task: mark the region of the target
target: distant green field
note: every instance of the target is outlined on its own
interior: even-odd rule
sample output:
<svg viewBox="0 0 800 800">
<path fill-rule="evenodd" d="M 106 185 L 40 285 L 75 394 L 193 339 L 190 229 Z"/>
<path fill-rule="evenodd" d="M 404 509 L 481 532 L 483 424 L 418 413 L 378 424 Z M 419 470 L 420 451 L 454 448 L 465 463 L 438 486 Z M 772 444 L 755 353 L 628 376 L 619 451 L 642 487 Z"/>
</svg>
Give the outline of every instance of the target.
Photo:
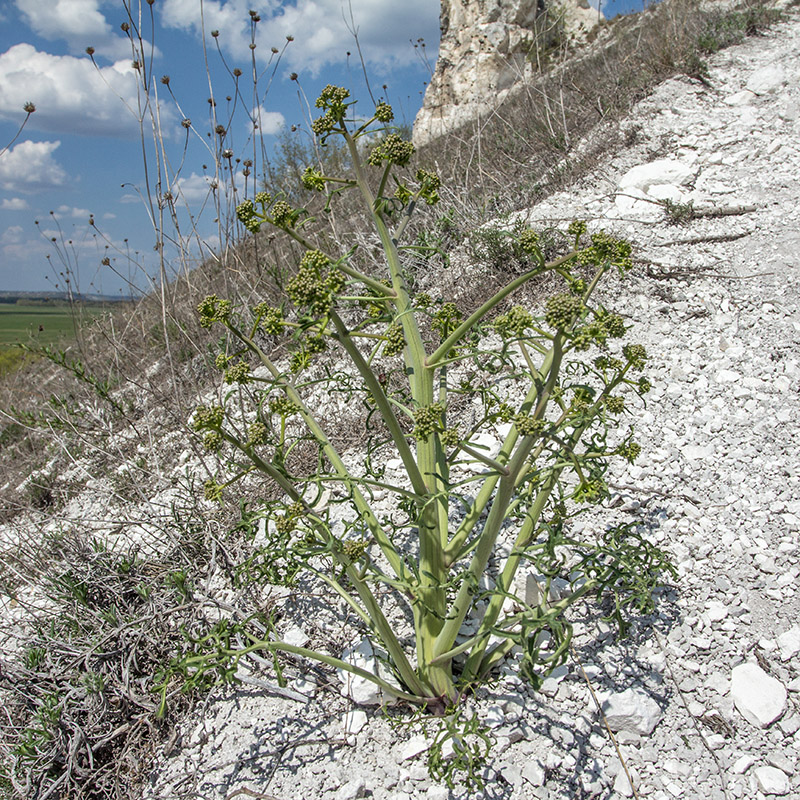
<svg viewBox="0 0 800 800">
<path fill-rule="evenodd" d="M 12 346 L 19 342 L 33 347 L 50 344 L 67 343 L 75 338 L 75 326 L 73 322 L 73 311 L 69 306 L 62 304 L 30 304 L 0 303 L 0 376 L 13 372 L 36 356 Z M 102 305 L 85 304 L 77 311 L 78 321 L 84 324 L 103 311 Z"/>
<path fill-rule="evenodd" d="M 73 339 L 75 334 L 72 309 L 65 305 L 33 304 L 29 305 L 0 303 L 0 346 L 20 342 L 28 344 L 46 344 L 56 342 L 62 339 Z M 84 322 L 102 311 L 99 306 L 85 306 L 79 311 Z"/>
</svg>

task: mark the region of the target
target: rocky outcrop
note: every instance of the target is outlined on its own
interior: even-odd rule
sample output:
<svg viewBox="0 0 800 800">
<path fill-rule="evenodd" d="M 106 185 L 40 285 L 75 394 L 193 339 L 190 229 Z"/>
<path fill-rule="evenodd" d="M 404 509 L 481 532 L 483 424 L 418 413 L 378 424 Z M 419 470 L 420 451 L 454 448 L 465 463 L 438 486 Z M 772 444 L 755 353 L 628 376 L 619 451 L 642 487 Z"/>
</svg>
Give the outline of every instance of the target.
<svg viewBox="0 0 800 800">
<path fill-rule="evenodd" d="M 589 6 L 587 0 L 565 0 L 545 6 L 545 0 L 441 0 L 441 41 L 436 67 L 414 125 L 414 142 L 419 145 L 490 112 L 523 80 L 542 68 L 543 63 L 581 37 L 598 23 L 601 15 Z"/>
</svg>

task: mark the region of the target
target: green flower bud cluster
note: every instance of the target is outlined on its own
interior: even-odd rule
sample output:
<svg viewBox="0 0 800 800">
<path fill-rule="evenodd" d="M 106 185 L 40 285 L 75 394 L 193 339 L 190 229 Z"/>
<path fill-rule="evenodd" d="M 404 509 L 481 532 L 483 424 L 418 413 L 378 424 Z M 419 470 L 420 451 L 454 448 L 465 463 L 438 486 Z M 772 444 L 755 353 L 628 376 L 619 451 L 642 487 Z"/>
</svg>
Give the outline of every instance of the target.
<svg viewBox="0 0 800 800">
<path fill-rule="evenodd" d="M 376 105 L 374 117 L 378 121 L 382 123 L 390 123 L 394 118 L 393 109 L 388 103 L 381 101 Z"/>
<path fill-rule="evenodd" d="M 279 200 L 272 206 L 271 213 L 275 226 L 283 228 L 290 228 L 294 227 L 298 214 L 299 213 L 283 200 Z"/>
<path fill-rule="evenodd" d="M 632 465 L 641 453 L 641 447 L 637 442 L 629 441 L 617 448 L 617 454 L 621 455 L 627 461 Z"/>
<path fill-rule="evenodd" d="M 643 345 L 635 344 L 628 344 L 623 347 L 622 351 L 625 358 L 633 370 L 643 370 L 647 357 L 646 351 Z"/>
<path fill-rule="evenodd" d="M 215 322 L 224 322 L 229 319 L 231 312 L 231 304 L 229 300 L 221 300 L 215 295 L 209 295 L 198 305 L 199 321 L 201 327 L 208 329 L 212 327 Z"/>
<path fill-rule="evenodd" d="M 330 116 L 338 122 L 343 120 L 347 110 L 347 105 L 345 101 L 350 97 L 350 91 L 343 87 L 339 87 L 328 84 L 322 91 L 320 95 L 315 102 L 315 108 L 324 109 Z"/>
<path fill-rule="evenodd" d="M 211 452 L 219 452 L 222 446 L 223 439 L 221 435 L 218 431 L 208 431 L 203 438 L 203 445 L 205 449 Z"/>
<path fill-rule="evenodd" d="M 260 303 L 253 308 L 253 315 L 259 318 L 259 324 L 266 334 L 271 335 L 279 335 L 283 329 L 284 323 L 283 313 L 281 308 L 272 307 L 265 303 Z"/>
<path fill-rule="evenodd" d="M 363 539 L 347 539 L 342 544 L 342 551 L 349 561 L 353 563 L 360 561 L 365 555 L 368 545 L 368 540 L 361 538 Z"/>
<path fill-rule="evenodd" d="M 385 161 L 400 166 L 404 166 L 408 163 L 415 151 L 413 144 L 409 141 L 404 140 L 397 134 L 391 133 L 380 143 L 373 149 L 368 158 L 368 163 L 372 166 L 379 166 Z"/>
<path fill-rule="evenodd" d="M 215 368 L 221 371 L 226 369 L 231 358 L 223 353 L 219 353 L 216 357 L 214 362 Z"/>
<path fill-rule="evenodd" d="M 197 431 L 206 430 L 218 430 L 222 425 L 224 418 L 224 411 L 222 407 L 218 406 L 211 406 L 199 405 L 195 411 L 193 416 L 192 425 L 193 430 Z"/>
<path fill-rule="evenodd" d="M 298 374 L 310 366 L 312 359 L 312 355 L 304 348 L 293 353 L 290 359 L 290 370 L 292 374 Z"/>
<path fill-rule="evenodd" d="M 582 410 L 588 407 L 593 401 L 596 393 L 594 389 L 584 386 L 574 388 L 573 393 L 572 407 L 578 410 Z"/>
<path fill-rule="evenodd" d="M 305 510 L 302 503 L 296 502 L 287 507 L 285 516 L 276 516 L 274 521 L 278 533 L 283 534 L 288 534 L 295 530 L 297 520 L 304 516 Z"/>
<path fill-rule="evenodd" d="M 432 299 L 430 295 L 426 293 L 420 293 L 414 297 L 414 303 L 415 307 L 423 310 L 429 308 L 433 303 Z"/>
<path fill-rule="evenodd" d="M 408 202 L 412 196 L 411 192 L 405 184 L 398 184 L 394 194 L 394 196 L 404 207 Z"/>
<path fill-rule="evenodd" d="M 493 327 L 498 334 L 504 338 L 510 336 L 523 337 L 526 329 L 532 326 L 534 320 L 531 314 L 521 306 L 514 306 L 511 310 L 504 314 L 500 315 L 494 320 Z"/>
<path fill-rule="evenodd" d="M 324 272 L 331 263 L 330 259 L 318 250 L 310 250 L 304 255 L 297 273 L 287 285 L 286 290 L 289 297 L 299 308 L 307 308 L 311 314 L 317 317 L 322 316 L 329 311 L 333 303 L 336 293 L 340 291 L 344 284 L 344 276 L 338 272 Z"/>
<path fill-rule="evenodd" d="M 624 321 L 621 316 L 602 309 L 601 311 L 595 313 L 595 318 L 587 325 L 575 331 L 572 338 L 573 344 L 578 351 L 587 350 L 593 343 L 603 347 L 609 338 L 621 338 L 626 332 Z"/>
<path fill-rule="evenodd" d="M 570 291 L 577 296 L 582 297 L 586 290 L 586 283 L 584 279 L 575 277 L 570 275 L 567 279 Z"/>
<path fill-rule="evenodd" d="M 389 356 L 397 355 L 402 352 L 405 346 L 405 340 L 402 326 L 398 323 L 393 323 L 387 330 L 384 335 L 386 342 L 383 349 L 383 356 Z"/>
<path fill-rule="evenodd" d="M 562 330 L 567 328 L 573 323 L 575 319 L 583 310 L 583 304 L 580 298 L 568 293 L 561 293 L 547 300 L 545 311 L 545 319 L 548 325 L 558 330 Z"/>
<path fill-rule="evenodd" d="M 444 339 L 454 331 L 462 317 L 461 311 L 451 302 L 445 302 L 438 310 L 434 316 L 432 327 L 439 332 L 442 339 Z"/>
<path fill-rule="evenodd" d="M 347 108 L 346 100 L 350 95 L 349 91 L 342 87 L 338 87 L 328 84 L 322 91 L 315 103 L 315 107 L 325 110 L 324 114 L 312 122 L 311 127 L 313 132 L 318 136 L 324 137 L 343 123 Z"/>
<path fill-rule="evenodd" d="M 434 205 L 439 202 L 439 196 L 438 191 L 441 186 L 441 179 L 437 174 L 420 168 L 415 175 L 420 184 L 420 195 L 428 205 Z"/>
<path fill-rule="evenodd" d="M 595 477 L 582 481 L 575 491 L 573 497 L 576 502 L 595 503 L 607 496 L 608 492 L 608 488 L 606 482 L 599 477 Z"/>
<path fill-rule="evenodd" d="M 520 413 L 514 416 L 514 424 L 521 436 L 538 436 L 544 431 L 546 424 L 545 420 L 536 418 L 532 416 Z"/>
<path fill-rule="evenodd" d="M 616 371 L 621 369 L 623 365 L 620 360 L 606 355 L 601 355 L 594 360 L 594 364 L 597 369 L 604 370 L 609 370 Z"/>
<path fill-rule="evenodd" d="M 262 218 L 258 216 L 253 203 L 249 198 L 238 205 L 236 209 L 236 213 L 239 220 L 250 233 L 258 233 L 262 223 Z"/>
<path fill-rule="evenodd" d="M 568 234 L 578 239 L 586 232 L 587 226 L 586 222 L 582 220 L 575 220 L 569 224 L 568 229 Z"/>
<path fill-rule="evenodd" d="M 269 431 L 266 425 L 260 421 L 256 421 L 249 426 L 248 431 L 248 435 L 247 446 L 259 446 L 267 443 L 269 436 Z"/>
<path fill-rule="evenodd" d="M 227 369 L 224 374 L 224 383 L 231 384 L 235 383 L 240 384 L 246 384 L 252 380 L 250 365 L 244 361 L 240 361 Z"/>
<path fill-rule="evenodd" d="M 592 264 L 599 266 L 607 265 L 616 266 L 622 273 L 626 272 L 632 267 L 631 250 L 630 242 L 616 238 L 604 232 L 598 232 L 591 235 L 592 245 L 578 253 L 578 262 L 585 265 Z"/>
<path fill-rule="evenodd" d="M 327 343 L 325 339 L 322 335 L 308 336 L 303 342 L 304 349 L 311 355 L 315 355 L 324 352 L 327 348 Z"/>
<path fill-rule="evenodd" d="M 434 403 L 430 405 L 418 408 L 414 413 L 414 420 L 415 424 L 414 433 L 415 438 L 421 441 L 427 440 L 430 435 L 435 432 L 441 430 L 441 418 L 444 413 L 446 407 L 441 403 Z"/>
<path fill-rule="evenodd" d="M 304 172 L 301 179 L 303 185 L 306 189 L 314 191 L 324 191 L 325 187 L 325 179 L 323 175 L 309 166 Z"/>
<path fill-rule="evenodd" d="M 498 405 L 494 415 L 496 419 L 502 422 L 509 422 L 513 420 L 515 415 L 512 406 L 507 403 L 501 402 Z"/>
<path fill-rule="evenodd" d="M 608 411 L 613 414 L 621 414 L 625 409 L 625 398 L 621 396 L 608 396 L 605 400 L 605 406 Z"/>
<path fill-rule="evenodd" d="M 212 502 L 221 502 L 223 493 L 223 487 L 213 480 L 207 480 L 204 484 L 204 498 Z"/>
<path fill-rule="evenodd" d="M 641 377 L 638 382 L 637 386 L 637 390 L 640 396 L 647 394 L 652 388 L 652 383 L 645 377 Z"/>
<path fill-rule="evenodd" d="M 459 444 L 461 437 L 458 428 L 448 428 L 441 432 L 440 437 L 442 444 L 446 447 L 453 447 Z"/>
<path fill-rule="evenodd" d="M 288 417 L 293 415 L 299 412 L 300 408 L 297 404 L 293 402 L 288 398 L 284 396 L 281 396 L 270 399 L 269 403 L 269 411 L 274 414 L 280 414 L 281 416 Z"/>
<path fill-rule="evenodd" d="M 519 234 L 518 243 L 522 251 L 530 255 L 540 255 L 539 242 L 539 235 L 533 229 L 526 229 Z"/>
<path fill-rule="evenodd" d="M 598 324 L 603 330 L 608 338 L 622 338 L 626 332 L 626 328 L 622 316 L 604 309 L 600 309 L 595 314 L 595 319 Z"/>
</svg>

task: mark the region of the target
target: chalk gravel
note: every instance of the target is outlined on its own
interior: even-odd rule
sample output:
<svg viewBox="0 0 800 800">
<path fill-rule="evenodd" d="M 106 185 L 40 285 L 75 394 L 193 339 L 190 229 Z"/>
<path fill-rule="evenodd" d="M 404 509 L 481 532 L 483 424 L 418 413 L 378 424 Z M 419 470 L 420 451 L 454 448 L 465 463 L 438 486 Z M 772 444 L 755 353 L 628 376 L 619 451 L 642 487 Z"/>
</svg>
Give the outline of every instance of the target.
<svg viewBox="0 0 800 800">
<path fill-rule="evenodd" d="M 604 289 L 609 305 L 623 312 L 650 356 L 646 373 L 655 388 L 631 414 L 643 451 L 636 464 L 613 473 L 614 502 L 583 524 L 599 526 L 611 521 L 641 521 L 678 566 L 679 578 L 661 594 L 655 615 L 635 621 L 629 637 L 621 640 L 598 616 L 575 618 L 577 652 L 616 735 L 639 796 L 651 800 L 799 797 L 800 705 L 799 485 L 800 354 L 800 23 L 796 16 L 769 32 L 710 58 L 710 88 L 687 78 L 670 79 L 638 106 L 624 124 L 633 141 L 587 179 L 529 211 L 534 226 L 580 218 L 631 239 L 638 262 L 633 275 Z M 521 682 L 512 666 L 471 705 L 492 730 L 496 743 L 484 772 L 485 789 L 461 785 L 452 791 L 430 780 L 424 761 L 428 743 L 420 730 L 394 725 L 379 708 L 355 706 L 316 670 L 289 684 L 306 702 L 246 686 L 214 694 L 176 734 L 169 755 L 158 755 L 146 796 L 153 799 L 249 797 L 402 800 L 490 797 L 506 800 L 632 797 L 632 792 L 577 662 L 570 660 L 537 693 Z M 740 213 L 670 225 L 657 201 L 666 198 L 705 209 L 737 208 Z M 302 642 L 310 620 L 294 619 L 291 635 Z"/>
</svg>

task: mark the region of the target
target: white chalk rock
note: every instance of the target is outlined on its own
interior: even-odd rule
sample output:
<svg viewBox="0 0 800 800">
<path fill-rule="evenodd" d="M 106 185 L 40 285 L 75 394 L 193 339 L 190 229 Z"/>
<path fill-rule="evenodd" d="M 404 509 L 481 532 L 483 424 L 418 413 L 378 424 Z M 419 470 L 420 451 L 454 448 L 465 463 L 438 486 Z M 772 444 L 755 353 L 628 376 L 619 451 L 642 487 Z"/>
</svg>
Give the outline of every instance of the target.
<svg viewBox="0 0 800 800">
<path fill-rule="evenodd" d="M 775 91 L 782 87 L 786 80 L 786 75 L 782 67 L 774 65 L 769 65 L 754 72 L 747 81 L 746 88 L 755 94 L 762 95 Z"/>
<path fill-rule="evenodd" d="M 690 184 L 696 175 L 695 170 L 687 164 L 674 159 L 662 159 L 634 167 L 623 176 L 619 184 L 619 189 L 623 191 L 634 189 L 649 194 L 652 187 L 668 185 L 677 186 L 684 186 Z"/>
<path fill-rule="evenodd" d="M 364 777 L 359 776 L 340 787 L 335 795 L 335 800 L 356 800 L 365 796 L 366 784 Z"/>
<path fill-rule="evenodd" d="M 343 716 L 343 726 L 345 735 L 350 736 L 358 734 L 364 727 L 368 721 L 366 713 L 360 710 L 347 711 Z"/>
<path fill-rule="evenodd" d="M 780 652 L 782 661 L 787 661 L 794 657 L 800 650 L 800 625 L 795 625 L 790 629 L 777 637 L 777 642 Z"/>
<path fill-rule="evenodd" d="M 786 709 L 787 691 L 781 682 L 770 676 L 755 663 L 749 662 L 735 667 L 731 674 L 731 694 L 736 707 L 743 717 L 757 727 L 766 728 L 780 718 Z"/>
<path fill-rule="evenodd" d="M 788 777 L 780 770 L 771 766 L 764 766 L 754 769 L 754 775 L 759 788 L 765 795 L 783 796 L 788 794 L 790 790 L 790 783 Z"/>
<path fill-rule="evenodd" d="M 342 694 L 349 697 L 356 705 L 393 705 L 397 702 L 396 698 L 384 692 L 379 685 L 368 679 L 339 668 L 338 673 L 343 685 Z M 342 655 L 342 660 L 354 666 L 376 675 L 391 685 L 400 688 L 385 663 L 378 658 L 369 640 L 365 637 L 355 647 L 346 649 Z"/>
<path fill-rule="evenodd" d="M 612 731 L 625 731 L 641 735 L 650 735 L 662 717 L 662 711 L 653 698 L 642 690 L 628 689 L 619 693 L 604 693 L 599 696 L 602 710 L 608 724 Z"/>
</svg>

